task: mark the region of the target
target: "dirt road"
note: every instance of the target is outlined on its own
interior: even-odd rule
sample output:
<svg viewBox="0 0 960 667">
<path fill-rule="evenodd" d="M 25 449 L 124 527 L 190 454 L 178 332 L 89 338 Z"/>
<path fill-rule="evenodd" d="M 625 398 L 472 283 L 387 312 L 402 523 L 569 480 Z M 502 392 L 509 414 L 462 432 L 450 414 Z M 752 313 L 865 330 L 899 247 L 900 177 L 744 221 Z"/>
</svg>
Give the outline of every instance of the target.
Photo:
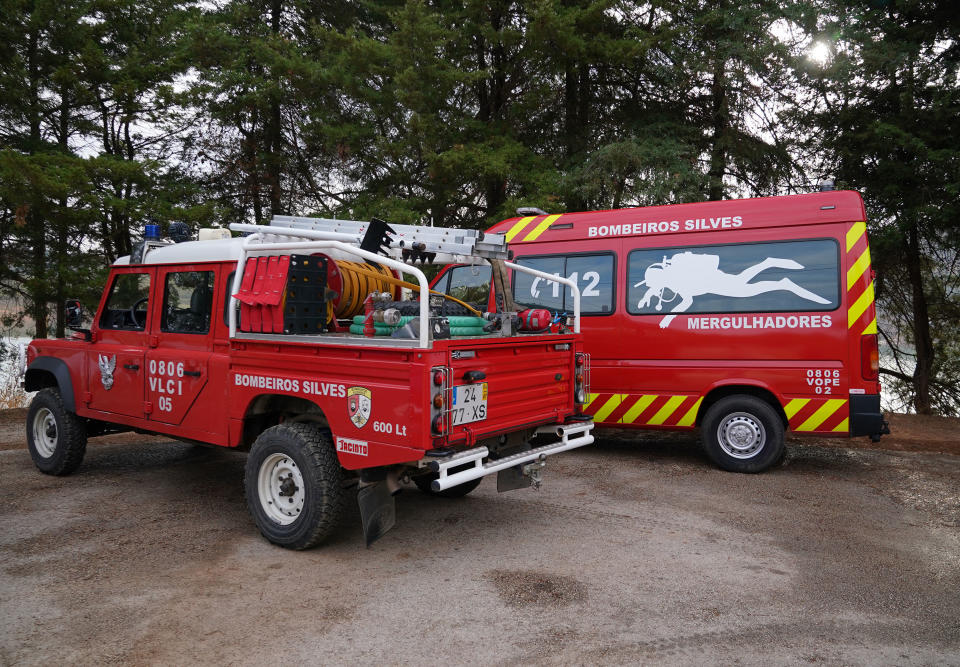
<svg viewBox="0 0 960 667">
<path fill-rule="evenodd" d="M 52 478 L 36 473 L 25 449 L 0 450 L 0 664 L 103 663 L 485 663 L 497 664 L 730 663 L 960 664 L 960 455 L 846 449 L 794 443 L 786 466 L 760 476 L 733 475 L 709 467 L 690 438 L 646 437 L 638 443 L 607 435 L 595 446 L 551 460 L 543 489 L 497 494 L 491 479 L 464 500 L 433 499 L 410 488 L 399 497 L 397 528 L 368 550 L 363 546 L 356 509 L 328 545 L 302 554 L 280 550 L 261 539 L 247 515 L 241 492 L 243 455 L 135 436 L 132 444 L 93 444 L 81 469 L 71 478 Z"/>
</svg>

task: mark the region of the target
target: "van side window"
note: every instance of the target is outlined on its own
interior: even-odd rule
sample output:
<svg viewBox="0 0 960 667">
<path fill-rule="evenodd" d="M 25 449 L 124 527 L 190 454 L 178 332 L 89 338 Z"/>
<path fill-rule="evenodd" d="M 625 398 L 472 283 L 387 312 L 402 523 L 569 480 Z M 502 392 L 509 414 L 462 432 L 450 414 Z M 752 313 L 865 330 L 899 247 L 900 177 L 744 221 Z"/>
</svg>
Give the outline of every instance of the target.
<svg viewBox="0 0 960 667">
<path fill-rule="evenodd" d="M 796 241 L 633 250 L 628 256 L 627 277 L 627 309 L 630 314 L 707 313 L 791 312 L 832 311 L 840 304 L 839 252 L 836 240 L 824 239 Z"/>
<path fill-rule="evenodd" d="M 185 271 L 167 273 L 164 286 L 164 298 L 161 322 L 161 330 L 165 332 L 178 333 L 205 334 L 209 332 L 212 306 L 214 271 Z"/>
<path fill-rule="evenodd" d="M 586 315 L 593 314 L 608 314 L 613 312 L 614 294 L 613 280 L 614 276 L 614 258 L 611 253 L 583 255 L 526 257 L 515 260 L 521 265 L 576 281 L 581 293 L 581 313 Z M 518 304 L 560 312 L 572 313 L 573 307 L 572 291 L 558 283 L 515 271 L 512 280 L 514 299 Z"/>
<path fill-rule="evenodd" d="M 101 316 L 99 326 L 106 329 L 111 329 L 141 331 L 145 328 L 147 318 L 150 289 L 150 276 L 146 273 L 123 273 L 116 276 Z"/>
<path fill-rule="evenodd" d="M 485 310 L 488 302 L 492 272 L 490 265 L 463 265 L 454 267 L 447 272 L 442 280 L 443 285 L 437 285 L 436 289 L 460 300 Z"/>
</svg>

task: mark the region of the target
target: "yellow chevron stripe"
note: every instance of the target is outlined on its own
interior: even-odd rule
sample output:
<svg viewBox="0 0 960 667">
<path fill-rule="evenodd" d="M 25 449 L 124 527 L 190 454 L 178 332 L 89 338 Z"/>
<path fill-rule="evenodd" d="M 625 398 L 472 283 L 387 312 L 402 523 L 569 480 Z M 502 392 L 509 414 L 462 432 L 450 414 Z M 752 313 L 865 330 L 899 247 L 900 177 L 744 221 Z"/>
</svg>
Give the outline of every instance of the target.
<svg viewBox="0 0 960 667">
<path fill-rule="evenodd" d="M 848 329 L 852 327 L 860 317 L 874 301 L 874 287 L 871 280 L 864 292 L 849 309 L 848 314 Z"/>
<path fill-rule="evenodd" d="M 524 242 L 536 240 L 544 231 L 546 231 L 555 220 L 559 218 L 561 214 L 557 214 L 549 216 L 539 223 L 526 237 L 521 240 Z"/>
<path fill-rule="evenodd" d="M 660 425 L 669 418 L 684 401 L 687 396 L 672 396 L 657 412 L 647 423 L 649 425 Z"/>
<path fill-rule="evenodd" d="M 626 394 L 614 394 L 594 415 L 594 422 L 602 422 L 619 406 Z"/>
<path fill-rule="evenodd" d="M 870 257 L 869 248 L 867 248 L 848 270 L 847 273 L 847 289 L 851 290 L 870 265 Z"/>
<path fill-rule="evenodd" d="M 848 253 L 852 248 L 866 232 L 866 227 L 865 222 L 857 222 L 851 226 L 846 235 L 846 249 Z"/>
<path fill-rule="evenodd" d="M 794 415 L 798 413 L 809 401 L 811 399 L 791 399 L 784 408 L 784 411 L 788 419 L 792 419 Z"/>
<path fill-rule="evenodd" d="M 695 423 L 696 416 L 703 399 L 701 396 L 682 418 L 677 422 L 677 426 L 693 426 Z"/>
<path fill-rule="evenodd" d="M 584 411 L 590 407 L 590 406 L 594 401 L 600 394 L 594 394 L 590 393 L 592 394 L 588 394 L 588 398 L 585 404 L 584 405 Z"/>
<path fill-rule="evenodd" d="M 878 334 L 877 326 L 876 317 L 867 326 L 861 334 Z"/>
<path fill-rule="evenodd" d="M 620 423 L 633 423 L 647 408 L 658 396 L 656 395 L 642 395 L 634 404 L 621 418 Z"/>
<path fill-rule="evenodd" d="M 536 216 L 522 218 L 516 223 L 511 228 L 505 235 L 505 239 L 508 243 L 528 225 Z"/>
<path fill-rule="evenodd" d="M 831 431 L 835 432 L 845 432 L 849 431 L 849 420 L 850 419 L 846 418 Z"/>
<path fill-rule="evenodd" d="M 795 429 L 797 431 L 812 431 L 819 427 L 822 423 L 837 411 L 841 407 L 846 404 L 846 400 L 842 399 L 829 399 L 802 424 Z"/>
</svg>

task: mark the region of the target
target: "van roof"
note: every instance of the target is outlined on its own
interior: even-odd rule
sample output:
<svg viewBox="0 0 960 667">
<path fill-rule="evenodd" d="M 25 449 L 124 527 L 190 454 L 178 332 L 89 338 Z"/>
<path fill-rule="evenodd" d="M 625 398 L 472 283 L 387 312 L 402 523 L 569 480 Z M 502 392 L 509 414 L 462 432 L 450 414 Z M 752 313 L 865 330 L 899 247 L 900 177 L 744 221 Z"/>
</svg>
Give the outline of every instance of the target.
<svg viewBox="0 0 960 667">
<path fill-rule="evenodd" d="M 718 231 L 865 221 L 866 215 L 861 195 L 854 191 L 830 191 L 805 194 L 632 208 L 510 218 L 495 225 L 488 231 L 505 234 L 508 243 L 550 242 L 611 237 L 649 236 L 668 233 Z"/>
</svg>

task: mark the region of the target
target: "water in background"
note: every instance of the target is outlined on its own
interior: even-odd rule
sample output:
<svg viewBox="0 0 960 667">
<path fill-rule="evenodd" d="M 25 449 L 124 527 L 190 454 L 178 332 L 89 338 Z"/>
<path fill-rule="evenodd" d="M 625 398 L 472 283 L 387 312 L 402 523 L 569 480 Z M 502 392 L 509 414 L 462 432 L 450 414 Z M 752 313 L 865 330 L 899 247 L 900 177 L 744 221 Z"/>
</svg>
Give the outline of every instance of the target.
<svg viewBox="0 0 960 667">
<path fill-rule="evenodd" d="M 0 409 L 7 409 L 27 406 L 33 394 L 24 392 L 20 384 L 20 365 L 19 347 L 30 343 L 31 337 L 5 337 L 0 339 Z"/>
</svg>

